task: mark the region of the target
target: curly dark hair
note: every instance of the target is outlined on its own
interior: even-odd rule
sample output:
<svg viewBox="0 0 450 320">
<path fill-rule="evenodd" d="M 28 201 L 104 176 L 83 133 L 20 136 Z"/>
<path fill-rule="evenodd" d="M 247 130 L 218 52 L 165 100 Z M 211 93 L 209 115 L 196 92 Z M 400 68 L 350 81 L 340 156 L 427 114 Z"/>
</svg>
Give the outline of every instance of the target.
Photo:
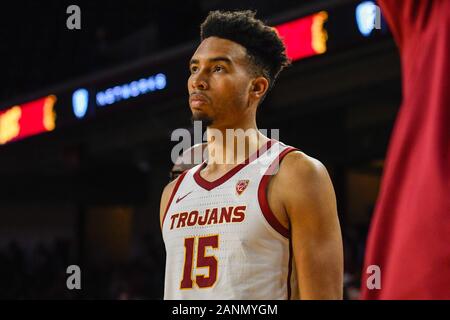
<svg viewBox="0 0 450 320">
<path fill-rule="evenodd" d="M 264 76 L 269 82 L 269 91 L 273 86 L 280 72 L 291 63 L 286 54 L 286 49 L 283 43 L 275 29 L 263 23 L 262 21 L 255 18 L 256 12 L 249 10 L 243 11 L 211 11 L 200 27 L 200 37 L 201 41 L 209 37 L 213 36 L 233 41 L 241 45 L 246 48 L 251 67 L 250 72 L 256 76 Z"/>
</svg>

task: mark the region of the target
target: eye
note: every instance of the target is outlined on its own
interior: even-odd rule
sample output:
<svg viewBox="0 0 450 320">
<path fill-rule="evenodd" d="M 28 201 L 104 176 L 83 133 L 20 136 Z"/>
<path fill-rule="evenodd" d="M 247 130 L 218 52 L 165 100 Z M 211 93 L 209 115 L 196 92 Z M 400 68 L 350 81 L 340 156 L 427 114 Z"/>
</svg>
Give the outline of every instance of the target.
<svg viewBox="0 0 450 320">
<path fill-rule="evenodd" d="M 195 73 L 198 69 L 198 67 L 196 66 L 191 66 L 190 69 L 191 73 Z"/>
<path fill-rule="evenodd" d="M 213 70 L 215 72 L 219 72 L 224 70 L 224 68 L 222 66 L 218 65 L 214 67 Z"/>
</svg>

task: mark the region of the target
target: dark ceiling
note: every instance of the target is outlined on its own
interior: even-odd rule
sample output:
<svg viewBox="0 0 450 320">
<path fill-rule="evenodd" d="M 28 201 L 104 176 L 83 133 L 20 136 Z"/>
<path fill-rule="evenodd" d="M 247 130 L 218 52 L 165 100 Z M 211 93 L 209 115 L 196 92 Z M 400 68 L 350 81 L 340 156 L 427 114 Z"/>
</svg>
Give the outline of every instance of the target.
<svg viewBox="0 0 450 320">
<path fill-rule="evenodd" d="M 234 9 L 256 9 L 259 18 L 266 19 L 278 13 L 287 11 L 308 1 L 283 0 L 279 1 L 233 0 L 147 1 L 71 1 L 61 0 L 43 1 L 21 0 L 2 3 L 0 23 L 0 34 L 1 74 L 2 86 L 0 92 L 0 108 L 7 107 L 6 102 L 23 94 L 28 93 L 112 66 L 125 63 L 153 53 L 197 38 L 199 25 L 210 10 L 219 9 L 227 10 Z M 77 4 L 81 10 L 81 30 L 67 30 L 66 23 L 68 16 L 66 9 L 70 4 Z"/>
</svg>

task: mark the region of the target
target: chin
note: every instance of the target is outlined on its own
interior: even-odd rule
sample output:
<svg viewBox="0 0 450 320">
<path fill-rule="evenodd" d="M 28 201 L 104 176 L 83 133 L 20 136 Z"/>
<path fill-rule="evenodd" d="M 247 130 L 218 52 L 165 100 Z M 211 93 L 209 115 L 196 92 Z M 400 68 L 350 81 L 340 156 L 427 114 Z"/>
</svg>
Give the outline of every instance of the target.
<svg viewBox="0 0 450 320">
<path fill-rule="evenodd" d="M 213 119 L 209 116 L 202 112 L 197 111 L 194 111 L 191 118 L 192 122 L 196 121 L 200 121 L 202 122 L 202 126 L 207 127 L 213 124 Z"/>
</svg>

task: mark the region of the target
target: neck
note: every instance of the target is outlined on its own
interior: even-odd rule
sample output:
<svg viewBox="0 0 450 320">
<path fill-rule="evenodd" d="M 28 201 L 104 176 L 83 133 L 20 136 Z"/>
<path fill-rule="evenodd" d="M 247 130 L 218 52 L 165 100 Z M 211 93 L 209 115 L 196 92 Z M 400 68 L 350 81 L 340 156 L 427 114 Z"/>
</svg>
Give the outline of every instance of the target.
<svg viewBox="0 0 450 320">
<path fill-rule="evenodd" d="M 227 128 L 213 127 L 207 127 L 207 134 L 208 156 L 208 166 L 210 169 L 217 168 L 226 168 L 234 166 L 245 161 L 250 155 L 254 153 L 266 143 L 269 139 L 260 132 L 257 127 L 255 121 L 243 125 L 229 126 Z"/>
</svg>

